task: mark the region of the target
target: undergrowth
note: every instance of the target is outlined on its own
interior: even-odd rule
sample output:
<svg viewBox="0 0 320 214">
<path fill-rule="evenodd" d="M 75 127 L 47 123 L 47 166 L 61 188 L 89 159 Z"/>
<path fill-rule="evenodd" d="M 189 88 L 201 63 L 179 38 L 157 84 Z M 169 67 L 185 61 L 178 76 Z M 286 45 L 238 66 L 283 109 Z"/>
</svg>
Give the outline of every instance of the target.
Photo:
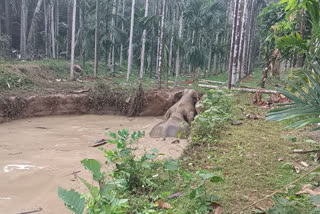
<svg viewBox="0 0 320 214">
<path fill-rule="evenodd" d="M 85 168 L 91 172 L 94 180 L 99 186 L 94 186 L 84 179 L 80 178 L 82 182 L 88 189 L 89 193 L 78 193 L 73 190 L 68 191 L 60 187 L 58 189 L 58 195 L 64 202 L 67 208 L 77 214 L 82 214 L 86 209 L 86 213 L 98 214 L 103 213 L 167 213 L 205 213 L 214 210 L 218 198 L 207 191 L 207 185 L 210 183 L 219 183 L 223 181 L 221 173 L 211 173 L 205 170 L 198 170 L 194 175 L 180 167 L 180 161 L 170 159 L 163 161 L 156 159 L 159 154 L 157 148 L 146 152 L 140 157 L 136 157 L 134 153 L 136 149 L 134 145 L 139 138 L 145 135 L 143 132 L 135 132 L 131 134 L 125 129 L 116 133 L 107 133 L 111 138 L 107 143 L 116 145 L 116 149 L 112 150 L 107 150 L 99 149 L 104 152 L 106 159 L 106 164 L 113 165 L 115 169 L 109 174 L 101 171 L 103 163 L 93 159 L 86 159 L 81 162 Z"/>
<path fill-rule="evenodd" d="M 201 113 L 197 115 L 192 123 L 191 133 L 190 134 L 190 138 L 193 143 L 213 143 L 216 138 L 217 133 L 223 128 L 225 124 L 229 122 L 232 117 L 232 110 L 231 99 L 224 91 L 218 90 L 209 90 L 206 95 L 201 101 L 202 102 L 196 106 L 201 109 Z"/>
</svg>

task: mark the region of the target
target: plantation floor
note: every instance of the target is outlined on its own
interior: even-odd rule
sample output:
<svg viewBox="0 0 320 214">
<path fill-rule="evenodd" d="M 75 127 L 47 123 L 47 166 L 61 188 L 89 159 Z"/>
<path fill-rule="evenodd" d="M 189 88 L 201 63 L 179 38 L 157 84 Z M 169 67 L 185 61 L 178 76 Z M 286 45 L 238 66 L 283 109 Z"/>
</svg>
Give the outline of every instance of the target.
<svg viewBox="0 0 320 214">
<path fill-rule="evenodd" d="M 234 96 L 235 111 L 238 112 L 236 118 L 242 120 L 242 125 L 229 125 L 222 131 L 220 136 L 214 145 L 203 145 L 190 147 L 187 153 L 190 158 L 188 162 L 193 164 L 186 164 L 187 169 L 196 171 L 202 168 L 211 171 L 221 171 L 225 177 L 225 182 L 218 184 L 210 184 L 208 191 L 212 194 L 220 197 L 220 202 L 223 207 L 223 213 L 232 213 L 240 210 L 260 199 L 297 179 L 313 167 L 315 163 L 310 155 L 293 154 L 293 149 L 309 149 L 314 148 L 316 141 L 308 140 L 308 134 L 304 131 L 294 131 L 284 129 L 285 125 L 277 122 L 268 122 L 263 119 L 255 120 L 246 118 L 246 115 L 258 115 L 265 114 L 266 110 L 251 104 L 251 100 L 253 96 L 247 93 L 239 93 Z M 251 210 L 260 209 L 265 210 L 273 205 L 271 199 L 263 201 L 250 209 L 243 211 L 243 213 L 251 213 Z M 288 190 L 283 190 L 285 196 L 290 196 L 301 189 L 300 183 L 298 183 Z M 302 183 L 311 182 L 314 177 L 310 176 L 302 181 Z M 301 171 L 298 175 L 294 168 L 294 165 L 301 167 Z M 309 167 L 302 167 L 301 161 L 308 163 Z M 305 205 L 304 212 L 308 213 L 309 205 Z"/>
<path fill-rule="evenodd" d="M 105 163 L 104 153 L 96 148 L 90 146 L 97 140 L 109 138 L 104 134 L 106 129 L 111 132 L 116 132 L 127 127 L 131 133 L 134 131 L 146 131 L 146 136 L 139 140 L 137 154 L 142 154 L 144 150 L 149 151 L 156 148 L 164 155 L 160 158 L 177 158 L 181 155 L 187 144 L 186 140 L 182 140 L 177 144 L 171 144 L 174 139 L 152 139 L 148 135 L 152 127 L 161 121 L 163 118 L 155 117 L 130 118 L 119 116 L 107 116 L 86 115 L 82 116 L 67 116 L 35 118 L 0 124 L 0 213 L 18 213 L 36 210 L 40 208 L 44 209 L 41 213 L 51 214 L 62 213 L 68 213 L 62 202 L 58 199 L 57 190 L 58 186 L 68 189 L 74 188 L 77 191 L 86 192 L 84 185 L 76 178 L 79 176 L 86 179 L 91 182 L 93 177 L 81 166 L 80 160 L 93 158 Z M 105 144 L 104 148 L 111 149 L 112 145 Z M 104 167 L 103 171 L 110 172 L 110 168 Z"/>
</svg>

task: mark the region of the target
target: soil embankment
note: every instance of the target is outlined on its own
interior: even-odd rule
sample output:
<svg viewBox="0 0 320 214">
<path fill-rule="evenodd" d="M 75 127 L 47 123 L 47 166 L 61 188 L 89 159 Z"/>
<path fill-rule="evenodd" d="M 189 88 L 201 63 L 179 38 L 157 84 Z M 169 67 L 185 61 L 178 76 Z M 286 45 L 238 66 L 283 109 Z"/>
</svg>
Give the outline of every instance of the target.
<svg viewBox="0 0 320 214">
<path fill-rule="evenodd" d="M 128 113 L 130 106 L 130 99 L 128 99 L 122 103 L 117 103 L 113 100 L 118 98 L 109 99 L 102 97 L 97 97 L 92 91 L 91 93 L 73 94 L 64 95 L 64 94 L 38 96 L 22 97 L 16 97 L 0 98 L 0 123 L 7 122 L 13 120 L 34 117 L 60 115 L 71 115 L 94 114 L 112 114 L 125 115 Z M 180 99 L 182 95 L 182 90 L 166 91 L 160 91 L 154 90 L 145 92 L 142 101 L 142 105 L 140 112 L 136 112 L 136 116 L 159 116 L 164 115 L 165 112 Z"/>
</svg>

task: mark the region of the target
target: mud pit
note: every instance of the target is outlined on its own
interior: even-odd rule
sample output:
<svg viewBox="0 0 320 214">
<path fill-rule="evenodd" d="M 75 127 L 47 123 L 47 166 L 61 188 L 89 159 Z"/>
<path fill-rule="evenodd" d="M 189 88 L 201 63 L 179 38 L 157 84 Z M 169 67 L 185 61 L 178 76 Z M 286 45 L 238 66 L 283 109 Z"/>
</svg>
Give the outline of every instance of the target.
<svg viewBox="0 0 320 214">
<path fill-rule="evenodd" d="M 103 153 L 96 148 L 88 147 L 95 141 L 101 139 L 106 138 L 104 132 L 107 127 L 109 131 L 115 132 L 124 128 L 128 128 L 130 132 L 139 130 L 146 132 L 146 136 L 137 143 L 138 149 L 137 153 L 141 154 L 144 149 L 149 150 L 156 148 L 166 155 L 161 158 L 178 158 L 187 144 L 187 140 L 180 140 L 180 144 L 170 144 L 175 139 L 152 139 L 148 135 L 153 126 L 162 121 L 162 117 L 150 117 L 130 118 L 119 116 L 107 116 L 85 115 L 83 116 L 62 116 L 35 118 L 0 124 L 0 213 L 14 214 L 24 212 L 42 209 L 41 213 L 69 213 L 57 196 L 57 190 L 58 186 L 68 189 L 73 188 L 78 191 L 85 192 L 85 187 L 72 173 L 77 172 L 78 176 L 85 178 L 92 182 L 92 176 L 81 166 L 80 160 L 87 158 L 94 158 L 104 162 Z M 104 145 L 103 148 L 111 148 L 110 145 Z"/>
</svg>

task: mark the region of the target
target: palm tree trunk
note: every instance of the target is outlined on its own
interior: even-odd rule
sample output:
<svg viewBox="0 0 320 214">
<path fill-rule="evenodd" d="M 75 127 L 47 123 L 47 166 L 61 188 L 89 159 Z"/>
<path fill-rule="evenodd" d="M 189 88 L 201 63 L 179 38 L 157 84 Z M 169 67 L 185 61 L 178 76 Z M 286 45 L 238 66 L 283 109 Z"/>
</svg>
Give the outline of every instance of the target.
<svg viewBox="0 0 320 214">
<path fill-rule="evenodd" d="M 112 76 L 115 77 L 115 36 L 113 32 L 112 35 L 112 57 L 111 61 L 112 65 L 111 66 Z M 115 0 L 113 1 L 113 5 L 112 14 L 113 14 L 112 19 L 112 26 L 114 29 L 116 25 L 114 15 L 115 17 L 117 10 L 116 12 L 116 8 L 117 0 Z"/>
<path fill-rule="evenodd" d="M 161 32 L 160 27 L 161 29 L 161 19 L 158 24 L 158 30 L 157 45 L 157 49 L 156 64 L 156 72 L 158 72 L 158 70 L 159 64 L 158 66 L 159 60 L 159 56 L 160 42 Z M 157 1 L 157 4 L 159 12 L 159 17 L 161 13 L 161 6 L 159 6 L 159 2 L 161 1 Z"/>
<path fill-rule="evenodd" d="M 239 3 L 237 13 L 237 21 L 236 28 L 235 39 L 234 56 L 232 70 L 232 85 L 236 84 L 235 83 L 238 71 L 237 70 L 237 66 L 239 55 L 239 49 L 240 35 L 241 27 L 240 29 L 241 23 L 241 10 L 242 0 L 239 0 Z"/>
<path fill-rule="evenodd" d="M 27 0 L 21 0 L 21 21 L 20 26 L 21 24 L 20 31 L 20 52 L 23 59 L 26 57 L 26 39 L 27 17 L 28 17 L 27 15 L 28 11 L 27 6 Z"/>
<path fill-rule="evenodd" d="M 124 66 L 123 65 L 123 43 L 121 40 L 120 51 L 120 67 Z M 122 17 L 124 17 L 125 5 L 125 0 L 122 0 Z M 121 29 L 123 32 L 124 30 L 124 24 L 122 20 Z"/>
<path fill-rule="evenodd" d="M 44 0 L 44 21 L 45 27 L 44 25 L 45 29 L 45 49 L 46 57 L 50 56 L 49 55 L 48 46 L 48 15 L 47 4 L 47 0 Z"/>
<path fill-rule="evenodd" d="M 77 0 L 73 0 L 73 8 L 72 23 L 72 27 L 71 50 L 71 55 L 70 72 L 70 79 L 73 80 L 74 78 L 74 60 L 75 44 L 75 34 L 76 28 L 75 30 L 76 20 L 76 10 Z"/>
<path fill-rule="evenodd" d="M 175 80 L 175 86 L 179 85 L 178 84 L 180 73 L 180 65 L 181 67 L 180 58 L 180 46 L 179 44 L 177 49 L 176 56 L 176 64 L 175 71 L 176 75 Z M 183 12 L 181 12 L 181 15 L 179 21 L 179 30 L 178 37 L 180 41 L 182 39 L 183 27 Z"/>
<path fill-rule="evenodd" d="M 144 71 L 145 55 L 145 51 L 146 35 L 146 29 L 143 30 L 142 40 L 142 44 L 141 57 L 140 74 L 140 84 L 142 83 Z M 148 16 L 149 0 L 145 0 L 145 12 L 144 17 L 147 17 Z"/>
<path fill-rule="evenodd" d="M 172 25 L 171 32 L 170 46 L 169 51 L 169 60 L 168 64 L 169 62 L 168 67 L 168 76 L 171 76 L 172 68 L 172 62 L 173 48 L 174 32 L 174 25 Z M 176 14 L 174 12 L 173 22 L 175 22 L 176 18 Z"/>
<path fill-rule="evenodd" d="M 71 19 L 72 7 L 71 5 L 72 1 L 70 1 L 68 2 L 67 17 L 67 40 L 66 44 L 67 42 L 66 53 L 66 58 L 69 58 L 70 46 L 70 36 L 71 28 L 70 28 L 72 20 Z"/>
<path fill-rule="evenodd" d="M 38 13 L 39 14 L 43 0 L 38 0 L 38 2 L 34 11 L 33 17 L 30 25 L 27 41 L 27 53 L 29 56 L 32 48 L 32 40 L 34 36 L 34 30 L 37 18 Z"/>
<path fill-rule="evenodd" d="M 76 16 L 77 0 L 73 0 L 73 8 L 72 25 L 72 30 L 71 47 L 71 55 L 70 72 L 70 79 L 73 80 L 74 78 L 74 60 L 75 44 L 75 34 L 76 28 L 75 30 L 76 20 Z"/>
<path fill-rule="evenodd" d="M 205 79 L 207 76 L 207 72 L 209 75 L 211 70 L 211 66 L 212 52 L 212 46 L 211 41 L 209 45 L 209 49 L 208 62 L 207 71 L 205 71 L 204 76 Z"/>
<path fill-rule="evenodd" d="M 247 24 L 248 12 L 248 0 L 244 0 L 244 11 L 242 19 L 241 30 L 240 40 L 239 45 L 240 43 L 239 52 L 238 62 L 237 69 L 238 73 L 237 78 L 237 82 L 240 82 L 243 75 L 243 69 L 242 71 L 243 65 L 242 67 L 243 61 L 243 56 L 245 52 L 244 51 L 245 29 Z"/>
<path fill-rule="evenodd" d="M 135 6 L 135 0 L 132 0 L 131 18 L 130 26 L 130 30 L 129 45 L 128 56 L 128 60 L 127 77 L 127 83 L 129 82 L 132 65 L 133 55 L 133 34 L 134 22 Z"/>
<path fill-rule="evenodd" d="M 231 88 L 233 84 L 232 80 L 234 79 L 233 74 L 233 62 L 234 58 L 236 37 L 237 21 L 238 8 L 239 4 L 239 0 L 234 0 L 234 4 L 233 19 L 232 35 L 231 44 L 230 52 L 229 63 L 229 76 L 228 85 L 228 89 L 232 89 Z"/>
<path fill-rule="evenodd" d="M 99 8 L 100 0 L 96 0 L 96 12 L 95 29 L 95 42 L 94 59 L 94 77 L 96 78 L 98 73 L 98 69 L 99 53 L 99 19 Z"/>
<path fill-rule="evenodd" d="M 252 20 L 251 16 L 251 12 L 254 1 L 249 3 L 248 2 L 247 9 L 247 19 L 245 27 L 245 33 L 244 38 L 245 38 L 244 42 L 243 51 L 243 56 L 242 61 L 241 72 L 243 76 L 247 76 L 248 72 L 248 60 L 249 62 L 248 56 L 249 52 L 250 36 L 251 20 Z"/>
<path fill-rule="evenodd" d="M 5 20 L 6 34 L 9 35 L 10 35 L 10 26 L 11 20 L 10 11 L 9 0 L 5 0 L 5 13 L 6 19 L 5 17 L 6 22 Z"/>
<path fill-rule="evenodd" d="M 162 71 L 163 56 L 164 38 L 164 28 L 166 5 L 166 0 L 163 0 L 162 10 L 162 14 L 160 30 L 161 33 L 160 34 L 159 52 L 158 70 L 157 72 L 158 82 L 158 89 L 161 89 L 161 85 Z"/>
<path fill-rule="evenodd" d="M 54 0 L 51 0 L 50 7 L 51 11 L 50 15 L 51 13 L 51 39 L 52 45 L 51 43 L 52 53 L 52 58 L 56 59 L 55 44 L 55 26 L 54 22 L 55 18 L 54 13 Z"/>
<path fill-rule="evenodd" d="M 212 75 L 217 74 L 218 74 L 218 66 L 217 62 L 218 58 L 218 53 L 214 53 L 214 56 L 213 69 Z M 219 39 L 219 35 L 217 32 L 216 37 L 215 43 L 217 46 Z"/>
<path fill-rule="evenodd" d="M 60 15 L 60 0 L 56 0 L 56 23 L 55 21 L 56 27 L 56 31 L 55 29 L 56 34 L 55 37 L 57 38 L 59 35 Z M 56 57 L 59 58 L 59 44 L 60 43 L 56 42 Z"/>
<path fill-rule="evenodd" d="M 80 3 L 82 3 L 80 9 L 81 14 L 80 17 L 81 22 L 80 20 L 81 36 L 81 56 L 83 67 L 85 67 L 86 58 L 85 45 L 85 13 L 86 15 L 85 5 L 83 1 Z"/>
<path fill-rule="evenodd" d="M 300 32 L 300 36 L 303 40 L 305 36 L 306 20 L 305 15 L 305 11 L 303 8 L 301 11 L 301 15 Z M 303 54 L 299 54 L 298 57 L 297 62 L 297 66 L 301 68 L 304 66 L 305 55 Z"/>
</svg>

